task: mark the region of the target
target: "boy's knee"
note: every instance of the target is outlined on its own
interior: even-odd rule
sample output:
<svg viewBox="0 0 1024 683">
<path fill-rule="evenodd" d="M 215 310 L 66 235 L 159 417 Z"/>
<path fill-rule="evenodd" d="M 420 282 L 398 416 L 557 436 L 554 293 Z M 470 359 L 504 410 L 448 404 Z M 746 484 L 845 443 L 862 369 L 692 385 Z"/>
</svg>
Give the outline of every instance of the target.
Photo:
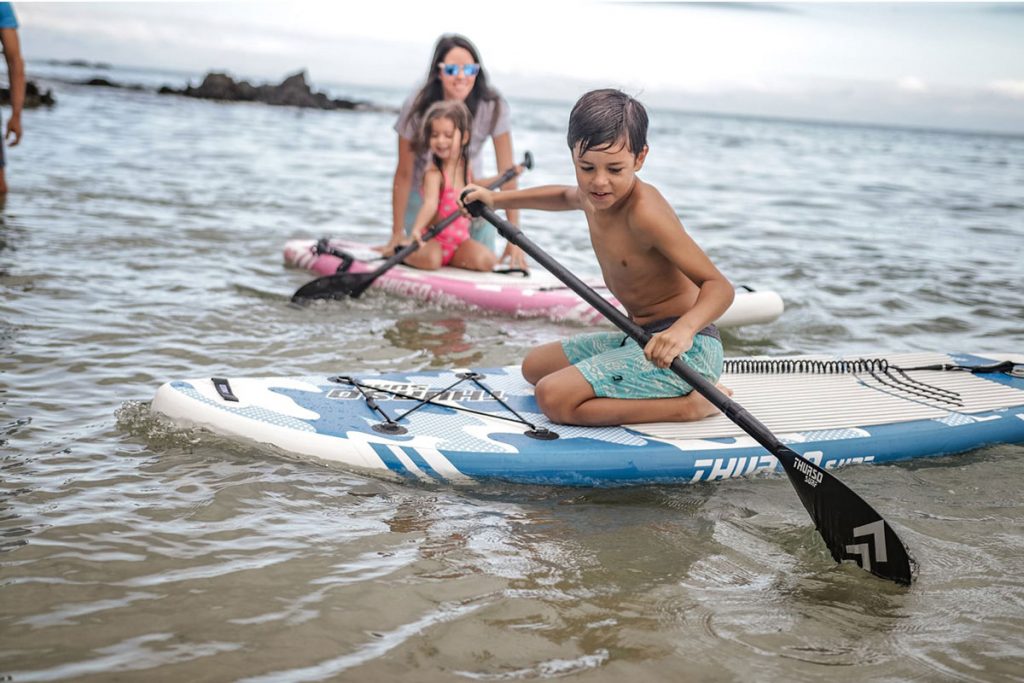
<svg viewBox="0 0 1024 683">
<path fill-rule="evenodd" d="M 529 384 L 536 385 L 543 378 L 544 372 L 541 360 L 538 359 L 539 354 L 534 351 L 530 351 L 522 361 L 521 371 L 523 376 Z"/>
<path fill-rule="evenodd" d="M 536 383 L 535 392 L 535 398 L 542 413 L 551 421 L 564 424 L 571 421 L 572 412 L 575 406 L 570 405 L 560 391 L 556 379 L 550 375 L 542 378 Z"/>
<path fill-rule="evenodd" d="M 543 377 L 563 369 L 570 364 L 562 351 L 560 343 L 555 342 L 533 348 L 525 356 L 521 367 L 524 378 L 531 384 L 536 385 Z"/>
</svg>

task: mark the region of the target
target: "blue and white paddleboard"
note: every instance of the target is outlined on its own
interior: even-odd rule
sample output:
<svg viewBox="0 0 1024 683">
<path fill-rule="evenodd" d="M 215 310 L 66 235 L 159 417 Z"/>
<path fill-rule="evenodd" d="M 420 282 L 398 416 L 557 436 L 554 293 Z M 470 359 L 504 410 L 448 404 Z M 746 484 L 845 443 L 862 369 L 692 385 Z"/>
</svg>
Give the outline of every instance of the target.
<svg viewBox="0 0 1024 683">
<path fill-rule="evenodd" d="M 203 427 L 222 435 L 274 445 L 284 451 L 396 477 L 453 482 L 478 479 L 498 479 L 526 483 L 591 486 L 702 482 L 780 470 L 775 458 L 721 414 L 693 423 L 654 423 L 605 428 L 587 428 L 552 424 L 538 410 L 531 387 L 514 366 L 499 369 L 365 373 L 285 378 L 209 378 L 173 381 L 159 387 L 152 409 L 180 424 Z M 854 463 L 882 463 L 961 452 L 992 444 L 1024 442 L 1024 354 L 988 355 L 917 353 L 837 359 L 819 357 L 731 359 L 722 380 L 737 401 L 789 446 L 822 467 L 831 468 Z M 985 366 L 1008 360 L 1001 370 L 980 373 L 958 370 L 911 369 L 936 365 Z"/>
</svg>

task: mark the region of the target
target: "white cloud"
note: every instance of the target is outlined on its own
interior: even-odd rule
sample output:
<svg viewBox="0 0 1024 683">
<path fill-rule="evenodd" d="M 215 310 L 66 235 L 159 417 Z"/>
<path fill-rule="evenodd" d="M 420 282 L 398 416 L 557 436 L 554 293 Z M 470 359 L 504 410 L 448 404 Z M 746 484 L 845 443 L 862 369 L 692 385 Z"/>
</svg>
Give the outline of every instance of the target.
<svg viewBox="0 0 1024 683">
<path fill-rule="evenodd" d="M 929 89 L 927 84 L 919 78 L 912 76 L 906 76 L 898 80 L 897 85 L 898 89 L 905 92 L 916 93 L 923 93 L 928 92 Z"/>
<path fill-rule="evenodd" d="M 1024 80 L 1011 80 L 1006 79 L 995 81 L 989 84 L 989 89 L 997 94 L 1016 100 L 1024 100 Z"/>
</svg>

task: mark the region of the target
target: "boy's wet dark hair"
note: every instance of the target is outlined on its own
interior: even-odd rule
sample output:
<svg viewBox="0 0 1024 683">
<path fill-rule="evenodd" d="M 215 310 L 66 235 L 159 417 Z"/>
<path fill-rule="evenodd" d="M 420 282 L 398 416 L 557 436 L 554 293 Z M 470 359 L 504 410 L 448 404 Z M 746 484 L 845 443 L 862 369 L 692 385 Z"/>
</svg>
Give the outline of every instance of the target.
<svg viewBox="0 0 1024 683">
<path fill-rule="evenodd" d="M 616 89 L 601 89 L 588 92 L 577 101 L 570 114 L 567 138 L 569 149 L 575 149 L 579 144 L 579 155 L 583 154 L 592 149 L 610 147 L 624 136 L 633 155 L 639 154 L 647 144 L 648 115 L 645 109 L 639 101 Z"/>
</svg>

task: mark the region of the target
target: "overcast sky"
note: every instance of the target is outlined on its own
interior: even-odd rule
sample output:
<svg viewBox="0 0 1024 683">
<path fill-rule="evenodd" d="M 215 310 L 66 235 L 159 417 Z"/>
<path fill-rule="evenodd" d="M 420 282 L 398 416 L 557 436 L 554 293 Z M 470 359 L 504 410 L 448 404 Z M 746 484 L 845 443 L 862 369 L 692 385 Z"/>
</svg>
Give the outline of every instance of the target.
<svg viewBox="0 0 1024 683">
<path fill-rule="evenodd" d="M 203 72 L 218 68 L 243 77 L 274 80 L 305 67 L 313 84 L 348 83 L 412 88 L 423 77 L 434 40 L 445 31 L 463 32 L 479 46 L 494 83 L 507 95 L 572 100 L 587 87 L 619 86 L 653 105 L 703 111 L 1003 131 L 1024 133 L 1024 3 L 758 3 L 602 2 L 578 0 L 451 2 L 368 0 L 330 4 L 295 0 L 285 3 L 16 3 L 24 52 L 29 59 L 79 59 Z"/>
</svg>

